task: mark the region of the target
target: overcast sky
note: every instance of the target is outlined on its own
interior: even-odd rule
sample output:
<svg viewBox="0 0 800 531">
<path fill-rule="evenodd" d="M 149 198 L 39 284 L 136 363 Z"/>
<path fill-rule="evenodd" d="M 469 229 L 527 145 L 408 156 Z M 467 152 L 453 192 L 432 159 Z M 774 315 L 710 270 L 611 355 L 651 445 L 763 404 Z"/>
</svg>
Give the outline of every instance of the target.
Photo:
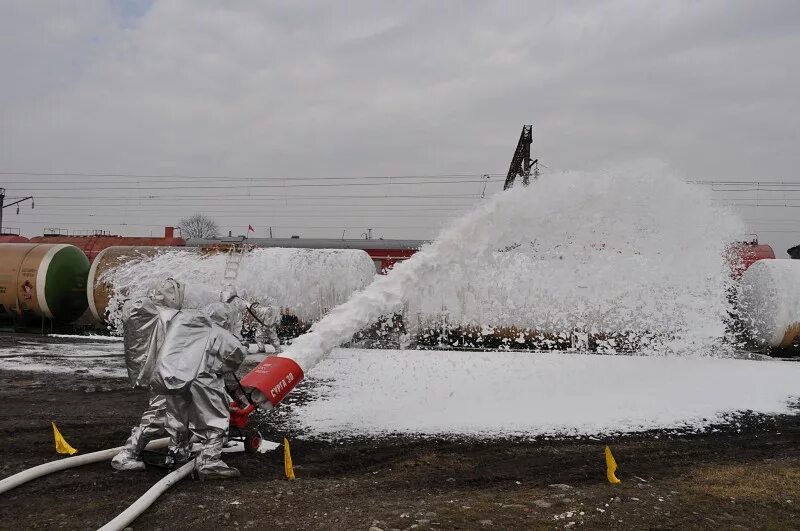
<svg viewBox="0 0 800 531">
<path fill-rule="evenodd" d="M 483 190 L 479 174 L 492 174 L 486 194 L 499 190 L 522 125 L 534 123 L 534 152 L 549 169 L 600 169 L 643 158 L 659 159 L 690 180 L 795 182 L 800 155 L 800 1 L 759 1 L 389 2 L 373 1 L 321 2 L 86 1 L 40 2 L 6 0 L 0 8 L 0 172 L 99 174 L 103 177 L 0 175 L 10 197 L 35 194 L 37 208 L 5 209 L 5 225 L 34 236 L 47 227 L 108 230 L 123 234 L 154 234 L 183 215 L 203 209 L 236 234 L 252 223 L 262 237 L 272 225 L 275 235 L 358 237 L 369 226 L 385 237 L 431 237 L 445 218 L 475 203 Z M 790 244 L 800 243 L 800 207 L 743 207 L 752 202 L 800 206 L 800 184 L 789 191 L 728 194 L 762 240 L 774 243 L 779 257 Z M 403 180 L 303 181 L 302 177 L 428 176 L 412 187 Z M 112 174 L 177 176 L 172 178 L 120 177 Z M 214 176 L 251 180 L 195 179 Z M 369 186 L 340 186 L 344 183 L 373 183 Z"/>
</svg>

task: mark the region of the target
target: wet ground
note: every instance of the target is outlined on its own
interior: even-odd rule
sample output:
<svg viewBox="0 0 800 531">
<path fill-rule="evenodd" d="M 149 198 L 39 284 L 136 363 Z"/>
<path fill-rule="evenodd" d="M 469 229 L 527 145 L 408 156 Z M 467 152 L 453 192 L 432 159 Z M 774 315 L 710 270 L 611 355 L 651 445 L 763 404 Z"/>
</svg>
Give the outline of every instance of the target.
<svg viewBox="0 0 800 531">
<path fill-rule="evenodd" d="M 236 454 L 227 459 L 244 474 L 239 480 L 201 483 L 190 479 L 175 486 L 134 524 L 134 529 L 216 529 L 220 528 L 329 529 L 519 529 L 542 528 L 756 528 L 793 529 L 800 525 L 800 416 L 744 416 L 737 425 L 721 426 L 702 434 L 653 432 L 602 439 L 531 440 L 417 439 L 409 436 L 322 441 L 297 431 L 279 414 L 256 419 L 267 439 L 290 438 L 297 480 L 285 480 L 282 451 L 256 455 Z M 79 372 L 42 373 L 0 370 L 0 478 L 56 458 L 49 421 L 55 420 L 69 442 L 84 453 L 122 444 L 147 399 L 141 392 L 129 390 L 122 378 Z M 54 474 L 0 495 L 0 529 L 90 529 L 99 527 L 128 506 L 165 473 L 157 468 L 140 473 L 117 473 L 104 463 Z M 605 444 L 611 447 L 619 465 L 620 486 L 607 483 L 603 455 Z"/>
</svg>

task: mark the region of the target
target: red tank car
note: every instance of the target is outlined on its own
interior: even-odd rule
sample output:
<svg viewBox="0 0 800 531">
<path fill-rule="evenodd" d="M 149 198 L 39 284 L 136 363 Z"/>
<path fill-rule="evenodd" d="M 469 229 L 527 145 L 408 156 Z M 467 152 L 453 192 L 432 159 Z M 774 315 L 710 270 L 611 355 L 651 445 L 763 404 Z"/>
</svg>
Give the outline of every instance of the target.
<svg viewBox="0 0 800 531">
<path fill-rule="evenodd" d="M 28 243 L 29 239 L 23 236 L 15 234 L 0 234 L 0 243 Z"/>
<path fill-rule="evenodd" d="M 85 236 L 65 235 L 47 235 L 34 237 L 29 240 L 36 243 L 64 243 L 73 245 L 81 249 L 91 262 L 100 252 L 109 247 L 120 246 L 173 246 L 182 247 L 187 244 L 183 238 L 174 236 L 174 227 L 165 227 L 164 237 L 127 237 L 104 234 L 98 234 Z"/>
<path fill-rule="evenodd" d="M 740 242 L 731 246 L 731 268 L 733 277 L 737 279 L 741 277 L 748 268 L 754 263 L 759 260 L 766 259 L 776 259 L 774 251 L 771 246 L 764 244 L 759 244 L 757 240 L 749 242 Z"/>
</svg>

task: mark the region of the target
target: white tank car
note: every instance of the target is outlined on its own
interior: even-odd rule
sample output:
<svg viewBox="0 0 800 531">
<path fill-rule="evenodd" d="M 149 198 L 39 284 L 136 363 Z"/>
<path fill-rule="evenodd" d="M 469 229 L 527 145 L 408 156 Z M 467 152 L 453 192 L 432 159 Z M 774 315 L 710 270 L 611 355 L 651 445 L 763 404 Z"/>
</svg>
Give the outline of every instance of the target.
<svg viewBox="0 0 800 531">
<path fill-rule="evenodd" d="M 754 340 L 765 347 L 782 348 L 791 346 L 800 334 L 800 260 L 778 259 L 774 260 L 760 260 L 751 265 L 744 274 L 741 280 L 740 309 L 742 322 L 747 326 Z"/>
<path fill-rule="evenodd" d="M 246 252 L 240 264 L 235 285 L 244 299 L 269 303 L 307 323 L 315 322 L 330 309 L 346 301 L 351 294 L 366 287 L 376 276 L 374 263 L 365 251 L 352 249 L 307 249 L 261 248 Z M 111 261 L 92 275 L 92 287 L 97 293 L 90 293 L 90 300 L 98 299 L 96 314 L 100 318 L 105 317 L 112 327 L 116 328 L 122 301 L 145 293 L 165 278 L 172 277 L 186 285 L 184 308 L 200 308 L 217 300 L 223 285 L 223 275 L 226 265 L 226 253 L 206 254 L 180 248 L 170 248 L 149 254 L 145 253 L 130 257 L 126 255 Z"/>
</svg>

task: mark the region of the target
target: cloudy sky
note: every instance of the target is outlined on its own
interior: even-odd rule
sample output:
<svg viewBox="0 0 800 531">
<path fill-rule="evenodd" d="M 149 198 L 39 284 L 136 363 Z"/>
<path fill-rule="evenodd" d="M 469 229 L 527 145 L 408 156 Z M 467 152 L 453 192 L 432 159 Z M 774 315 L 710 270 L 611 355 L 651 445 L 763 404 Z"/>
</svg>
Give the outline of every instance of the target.
<svg viewBox="0 0 800 531">
<path fill-rule="evenodd" d="M 37 208 L 5 209 L 5 224 L 33 236 L 52 226 L 68 230 L 103 229 L 122 234 L 155 234 L 184 215 L 204 210 L 236 234 L 252 223 L 262 237 L 272 225 L 275 235 L 358 237 L 369 227 L 384 237 L 431 237 L 443 221 L 499 189 L 522 125 L 534 123 L 534 152 L 551 172 L 558 169 L 600 169 L 641 159 L 658 159 L 691 181 L 794 182 L 800 157 L 800 2 L 757 1 L 393 2 L 207 2 L 195 0 L 37 2 L 10 0 L 0 6 L 0 182 L 10 198 L 35 194 Z M 779 251 L 800 240 L 800 187 L 718 186 L 717 198 L 733 200 L 752 230 Z M 491 174 L 485 192 L 482 174 Z"/>
</svg>

